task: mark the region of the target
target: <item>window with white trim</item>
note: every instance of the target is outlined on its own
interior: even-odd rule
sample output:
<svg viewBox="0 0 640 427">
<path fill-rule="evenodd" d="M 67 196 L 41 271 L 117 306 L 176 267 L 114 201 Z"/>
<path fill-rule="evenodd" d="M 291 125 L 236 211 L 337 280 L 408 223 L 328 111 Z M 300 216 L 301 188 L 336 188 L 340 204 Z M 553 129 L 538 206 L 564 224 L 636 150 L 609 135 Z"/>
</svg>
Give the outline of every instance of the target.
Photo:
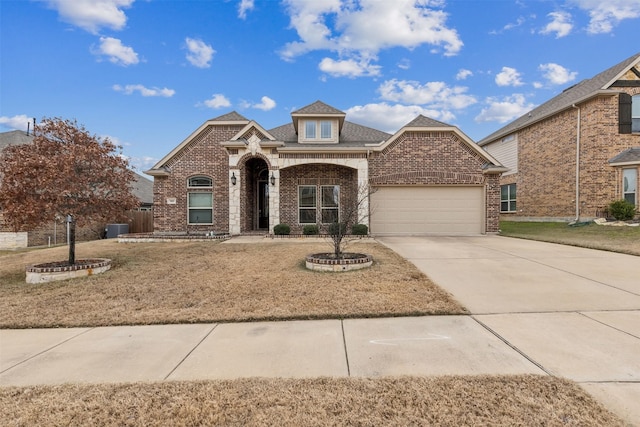
<svg viewBox="0 0 640 427">
<path fill-rule="evenodd" d="M 198 175 L 188 178 L 187 188 L 201 190 L 203 191 L 191 192 L 187 193 L 188 224 L 213 224 L 213 195 L 212 191 L 205 191 L 213 188 L 212 180 L 210 177 Z"/>
<path fill-rule="evenodd" d="M 298 186 L 298 197 L 299 219 L 299 224 L 315 224 L 317 216 L 317 190 L 316 186 Z"/>
<path fill-rule="evenodd" d="M 334 140 L 334 120 L 304 120 L 304 140 L 307 141 L 330 142 Z"/>
<path fill-rule="evenodd" d="M 623 169 L 623 198 L 627 201 L 631 203 L 635 206 L 637 199 L 637 168 L 632 168 L 634 169 L 628 168 L 630 169 Z"/>
<path fill-rule="evenodd" d="M 321 186 L 321 220 L 323 224 L 329 224 L 339 222 L 339 211 L 340 189 L 339 185 L 331 185 L 329 186 Z"/>
<path fill-rule="evenodd" d="M 501 185 L 501 199 L 500 212 L 516 212 L 516 184 L 510 184 L 506 185 Z"/>
<path fill-rule="evenodd" d="M 211 192 L 199 192 L 197 193 L 188 193 L 188 220 L 189 224 L 213 224 L 213 198 Z"/>
<path fill-rule="evenodd" d="M 320 186 L 308 185 L 303 185 L 298 187 L 298 198 L 299 224 L 315 224 L 319 222 L 323 224 L 331 224 L 339 221 L 340 190 L 340 186 L 336 185 L 324 185 Z"/>
<path fill-rule="evenodd" d="M 631 128 L 632 133 L 640 133 L 640 94 L 638 95 L 634 95 L 632 98 L 631 115 L 631 119 L 632 123 Z"/>
<path fill-rule="evenodd" d="M 212 188 L 212 180 L 210 177 L 204 176 L 193 176 L 195 177 L 190 177 L 188 180 L 188 187 L 191 188 Z"/>
<path fill-rule="evenodd" d="M 316 125 L 316 121 L 312 121 L 308 120 L 306 121 L 305 122 L 305 138 L 308 139 L 315 139 L 317 138 Z"/>
</svg>

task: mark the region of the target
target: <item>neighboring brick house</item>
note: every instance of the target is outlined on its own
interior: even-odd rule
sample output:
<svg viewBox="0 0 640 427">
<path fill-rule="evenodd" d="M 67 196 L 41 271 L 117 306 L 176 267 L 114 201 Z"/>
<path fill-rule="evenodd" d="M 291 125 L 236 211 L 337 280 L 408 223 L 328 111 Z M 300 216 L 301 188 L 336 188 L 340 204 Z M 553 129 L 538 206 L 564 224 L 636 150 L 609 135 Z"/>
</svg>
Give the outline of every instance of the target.
<svg viewBox="0 0 640 427">
<path fill-rule="evenodd" d="M 207 121 L 146 173 L 154 177 L 154 229 L 156 233 L 191 233 L 214 232 L 237 234 L 257 232 L 272 233 L 275 225 L 286 222 L 294 233 L 301 233 L 305 224 L 329 223 L 339 220 L 362 189 L 370 188 L 376 191 L 359 205 L 359 221 L 368 225 L 372 234 L 473 234 L 498 232 L 499 177 L 506 169 L 488 153 L 482 150 L 457 128 L 422 116 L 418 117 L 393 135 L 347 121 L 345 113 L 318 101 L 291 113 L 291 123 L 268 130 L 234 112 Z"/>
<path fill-rule="evenodd" d="M 589 79 L 584 80 L 483 139 L 478 144 L 510 169 L 501 179 L 501 211 L 503 219 L 522 220 L 556 220 L 571 221 L 602 216 L 610 202 L 624 198 L 639 207 L 638 180 L 640 169 L 640 54 L 637 54 Z"/>
<path fill-rule="evenodd" d="M 66 242 L 66 224 L 64 218 L 44 224 L 27 232 L 14 232 L 4 223 L 1 206 L 0 207 L 0 249 L 13 249 L 31 246 L 41 246 Z M 153 183 L 148 179 L 136 173 L 132 185 L 132 192 L 140 201 L 140 210 L 151 210 L 153 203 Z M 33 135 L 19 130 L 0 133 L 0 151 L 10 145 L 29 144 L 33 142 Z M 76 237 L 79 241 L 94 240 L 102 236 L 106 224 L 100 223 L 77 228 Z"/>
</svg>

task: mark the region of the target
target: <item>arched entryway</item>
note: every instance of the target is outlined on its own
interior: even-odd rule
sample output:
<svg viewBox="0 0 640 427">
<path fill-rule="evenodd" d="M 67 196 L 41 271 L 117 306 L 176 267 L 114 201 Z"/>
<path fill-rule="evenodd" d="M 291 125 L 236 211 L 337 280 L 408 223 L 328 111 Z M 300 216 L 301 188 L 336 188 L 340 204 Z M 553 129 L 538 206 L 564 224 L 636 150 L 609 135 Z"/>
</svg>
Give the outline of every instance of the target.
<svg viewBox="0 0 640 427">
<path fill-rule="evenodd" d="M 244 163 L 243 178 L 243 185 L 241 199 L 241 211 L 242 223 L 241 232 L 264 231 L 268 231 L 269 227 L 269 171 L 267 163 L 261 158 L 257 157 L 253 157 Z"/>
</svg>

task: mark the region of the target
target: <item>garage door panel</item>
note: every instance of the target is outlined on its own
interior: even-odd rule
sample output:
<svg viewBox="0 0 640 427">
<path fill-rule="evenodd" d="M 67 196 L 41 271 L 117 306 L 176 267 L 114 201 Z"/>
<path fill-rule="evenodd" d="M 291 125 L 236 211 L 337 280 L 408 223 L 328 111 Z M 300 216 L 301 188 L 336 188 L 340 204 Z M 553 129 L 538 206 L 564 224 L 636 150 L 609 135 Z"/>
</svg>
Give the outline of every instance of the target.
<svg viewBox="0 0 640 427">
<path fill-rule="evenodd" d="M 482 187 L 381 187 L 371 196 L 371 232 L 376 235 L 391 234 L 440 234 L 445 235 L 468 234 L 477 234 L 483 232 L 484 205 Z"/>
</svg>

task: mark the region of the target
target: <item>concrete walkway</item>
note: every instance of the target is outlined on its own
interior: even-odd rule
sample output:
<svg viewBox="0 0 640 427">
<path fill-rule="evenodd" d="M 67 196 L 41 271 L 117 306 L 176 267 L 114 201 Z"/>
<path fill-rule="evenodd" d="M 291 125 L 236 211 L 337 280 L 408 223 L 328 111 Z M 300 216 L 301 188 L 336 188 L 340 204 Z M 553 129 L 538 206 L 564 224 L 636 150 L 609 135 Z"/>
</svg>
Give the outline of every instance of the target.
<svg viewBox="0 0 640 427">
<path fill-rule="evenodd" d="M 493 236 L 470 237 L 388 237 L 380 241 L 408 259 L 471 310 L 472 316 L 438 316 L 395 318 L 217 324 L 165 325 L 91 328 L 0 330 L 0 386 L 45 384 L 217 379 L 257 376 L 266 377 L 375 376 L 402 375 L 550 374 L 572 379 L 629 422 L 640 425 L 640 321 L 640 257 Z"/>
</svg>

